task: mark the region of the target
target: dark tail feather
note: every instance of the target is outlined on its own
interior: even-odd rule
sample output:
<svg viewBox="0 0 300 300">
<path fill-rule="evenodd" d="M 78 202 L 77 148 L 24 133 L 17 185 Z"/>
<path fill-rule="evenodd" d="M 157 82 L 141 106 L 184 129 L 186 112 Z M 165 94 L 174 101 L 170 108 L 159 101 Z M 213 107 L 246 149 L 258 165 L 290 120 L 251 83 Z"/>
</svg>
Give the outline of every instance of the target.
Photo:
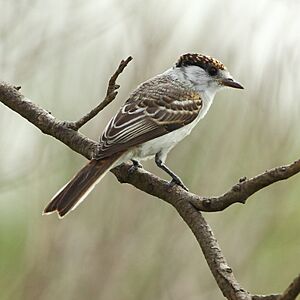
<svg viewBox="0 0 300 300">
<path fill-rule="evenodd" d="M 43 214 L 50 214 L 56 211 L 61 218 L 65 216 L 69 212 L 77 207 L 85 198 L 92 190 L 95 186 L 109 170 L 115 161 L 120 157 L 122 153 L 118 153 L 112 156 L 99 160 L 93 159 L 78 172 L 73 179 L 66 184 L 51 200 L 44 210 Z"/>
</svg>

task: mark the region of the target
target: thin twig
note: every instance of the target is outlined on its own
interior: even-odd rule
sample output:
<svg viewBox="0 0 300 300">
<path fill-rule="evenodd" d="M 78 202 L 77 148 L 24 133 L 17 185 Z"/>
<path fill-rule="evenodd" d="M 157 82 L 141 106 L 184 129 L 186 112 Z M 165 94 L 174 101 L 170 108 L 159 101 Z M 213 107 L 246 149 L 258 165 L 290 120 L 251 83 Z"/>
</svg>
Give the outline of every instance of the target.
<svg viewBox="0 0 300 300">
<path fill-rule="evenodd" d="M 264 296 L 260 295 L 254 295 L 252 296 L 252 300 L 295 300 L 300 293 L 300 273 L 282 294 L 277 294 Z"/>
<path fill-rule="evenodd" d="M 108 84 L 106 95 L 103 101 L 99 103 L 96 107 L 77 121 L 75 122 L 68 122 L 68 127 L 72 129 L 77 131 L 84 125 L 93 118 L 109 104 L 115 99 L 118 93 L 117 89 L 121 86 L 115 83 L 118 77 L 123 71 L 129 63 L 133 58 L 130 56 L 126 59 L 121 61 L 116 71 L 115 72 L 111 77 Z"/>
<path fill-rule="evenodd" d="M 288 165 L 277 167 L 267 171 L 254 177 L 250 179 L 241 181 L 232 187 L 229 191 L 222 195 L 217 197 L 200 197 L 196 195 L 193 196 L 190 201 L 198 210 L 208 212 L 221 211 L 225 209 L 231 205 L 235 203 L 245 203 L 248 198 L 255 193 L 263 188 L 268 186 L 278 181 L 281 181 L 287 179 L 296 174 L 300 172 L 300 159 Z"/>
</svg>

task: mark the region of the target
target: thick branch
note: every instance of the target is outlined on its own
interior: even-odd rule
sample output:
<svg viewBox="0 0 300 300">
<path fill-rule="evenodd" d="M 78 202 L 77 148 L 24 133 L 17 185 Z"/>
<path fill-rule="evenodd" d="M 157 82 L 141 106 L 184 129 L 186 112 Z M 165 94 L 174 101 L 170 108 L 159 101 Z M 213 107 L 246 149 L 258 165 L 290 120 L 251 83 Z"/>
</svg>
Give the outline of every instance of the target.
<svg viewBox="0 0 300 300">
<path fill-rule="evenodd" d="M 198 210 L 209 211 L 217 211 L 222 210 L 234 203 L 239 202 L 244 203 L 248 197 L 263 188 L 277 181 L 286 179 L 300 172 L 300 162 L 299 160 L 289 165 L 276 168 L 248 180 L 242 180 L 237 184 L 228 192 L 218 197 L 202 197 L 187 192 L 176 186 L 170 187 L 167 182 L 148 172 L 142 169 L 132 172 L 128 172 L 131 164 L 124 164 L 112 170 L 120 182 L 124 182 L 129 183 L 141 190 L 157 197 L 173 205 L 193 232 L 204 254 L 212 273 L 225 297 L 229 299 L 279 299 L 288 300 L 295 299 L 299 293 L 300 285 L 298 276 L 282 296 L 277 295 L 263 296 L 253 296 L 241 288 L 235 278 L 223 255 L 217 242 L 209 226 L 201 214 Z M 89 159 L 93 157 L 96 152 L 97 147 L 97 143 L 80 134 L 77 130 L 79 128 L 99 112 L 92 112 L 83 117 L 84 121 L 79 121 L 72 124 L 76 126 L 70 127 L 70 123 L 57 120 L 50 113 L 34 104 L 19 93 L 16 88 L 5 83 L 0 83 L 0 101 L 7 106 L 18 113 L 41 130 L 44 133 L 52 136 L 64 143 L 72 149 Z M 124 62 L 123 67 L 113 75 L 111 79 L 114 90 L 107 90 L 107 95 L 115 92 L 115 82 L 118 76 L 126 66 L 131 59 L 127 58 L 130 60 Z"/>
<path fill-rule="evenodd" d="M 280 298 L 278 299 L 281 300 L 293 300 L 297 298 L 297 297 L 300 293 L 300 273 L 293 281 L 289 286 L 284 292 Z"/>
<path fill-rule="evenodd" d="M 250 300 L 251 296 L 248 292 L 241 288 L 234 276 L 232 270 L 226 261 L 226 260 L 210 227 L 200 212 L 195 209 L 191 204 L 184 199 L 180 199 L 172 204 L 193 232 L 202 250 L 211 271 L 219 287 L 225 297 L 232 300 Z"/>
<path fill-rule="evenodd" d="M 299 169 L 299 161 L 296 162 L 286 166 L 275 168 L 269 171 L 257 176 L 242 183 L 245 187 L 238 189 L 232 188 L 230 191 L 219 197 L 204 198 L 188 192 L 177 186 L 170 186 L 168 182 L 150 173 L 143 169 L 140 169 L 133 173 L 129 171 L 131 164 L 124 164 L 113 169 L 112 171 L 121 183 L 128 183 L 143 191 L 166 201 L 175 207 L 184 220 L 191 229 L 200 245 L 209 266 L 219 286 L 225 297 L 229 299 L 282 300 L 294 300 L 300 292 L 300 274 L 291 285 L 292 289 L 289 287 L 284 294 L 293 295 L 295 298 L 281 298 L 283 295 L 251 295 L 240 287 L 227 263 L 213 234 L 208 224 L 201 214 L 194 205 L 194 203 L 201 203 L 206 211 L 206 201 L 209 201 L 209 207 L 212 208 L 222 207 L 224 209 L 235 202 L 239 202 L 236 193 L 241 192 L 243 197 L 244 190 L 249 191 L 255 181 L 266 184 L 266 178 L 272 178 L 275 180 L 268 185 L 279 180 L 283 180 L 296 174 L 295 169 L 295 164 Z M 267 185 L 260 185 L 261 189 Z M 287 173 L 282 173 L 284 168 Z M 235 199 L 230 199 L 231 195 Z"/>
<path fill-rule="evenodd" d="M 67 122 L 62 122 L 51 115 L 51 113 L 35 104 L 25 97 L 13 86 L 3 82 L 0 82 L 0 101 L 26 119 L 38 128 L 45 134 L 49 135 L 59 140 L 76 152 L 80 153 L 88 159 L 92 158 L 94 153 L 96 153 L 97 145 L 95 142 L 66 126 Z"/>
<path fill-rule="evenodd" d="M 163 180 L 158 177 L 143 170 L 129 175 L 124 171 L 118 172 L 118 167 L 111 171 L 118 177 L 118 179 L 122 182 L 130 183 L 139 189 L 147 193 L 162 199 L 170 203 L 173 203 L 174 199 L 185 199 L 185 201 L 189 201 L 195 208 L 201 211 L 212 212 L 224 210 L 226 208 L 235 203 L 244 203 L 254 193 L 278 181 L 289 178 L 300 172 L 300 159 L 288 165 L 279 167 L 278 167 L 265 172 L 250 179 L 241 182 L 233 186 L 229 191 L 218 197 L 202 197 L 186 191 L 176 186 L 171 187 L 167 181 Z M 146 181 L 149 184 L 145 184 Z"/>
<path fill-rule="evenodd" d="M 273 294 L 271 295 L 254 295 L 252 296 L 252 300 L 280 300 L 281 295 L 279 294 Z"/>
</svg>

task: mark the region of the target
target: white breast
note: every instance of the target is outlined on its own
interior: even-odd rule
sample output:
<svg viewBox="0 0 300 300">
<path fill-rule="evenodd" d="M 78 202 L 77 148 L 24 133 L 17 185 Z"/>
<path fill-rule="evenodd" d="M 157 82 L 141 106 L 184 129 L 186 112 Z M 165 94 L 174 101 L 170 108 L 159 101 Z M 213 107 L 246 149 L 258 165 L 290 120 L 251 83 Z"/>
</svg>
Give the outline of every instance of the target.
<svg viewBox="0 0 300 300">
<path fill-rule="evenodd" d="M 156 153 L 161 152 L 162 155 L 161 158 L 164 161 L 166 158 L 167 154 L 174 146 L 188 135 L 189 135 L 192 130 L 201 119 L 205 116 L 209 109 L 213 101 L 214 94 L 208 94 L 207 93 L 200 95 L 203 100 L 203 106 L 198 116 L 194 121 L 187 125 L 179 129 L 173 131 L 167 134 L 144 143 L 133 149 L 130 152 L 126 153 L 122 159 L 122 162 L 132 159 L 141 160 L 152 158 Z"/>
</svg>

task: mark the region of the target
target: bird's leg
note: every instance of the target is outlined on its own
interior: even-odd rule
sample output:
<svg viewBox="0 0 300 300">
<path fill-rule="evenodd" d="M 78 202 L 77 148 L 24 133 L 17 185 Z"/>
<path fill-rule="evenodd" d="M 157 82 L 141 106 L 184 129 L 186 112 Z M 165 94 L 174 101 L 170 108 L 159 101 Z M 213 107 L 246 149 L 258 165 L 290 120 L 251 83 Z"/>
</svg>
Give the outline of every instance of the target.
<svg viewBox="0 0 300 300">
<path fill-rule="evenodd" d="M 139 168 L 143 168 L 142 164 L 140 164 L 140 162 L 136 160 L 132 159 L 131 160 L 132 162 L 134 167 Z"/>
<path fill-rule="evenodd" d="M 166 166 L 160 158 L 160 153 L 158 153 L 155 155 L 155 159 L 156 165 L 167 173 L 172 177 L 172 179 L 170 183 L 172 186 L 172 184 L 176 184 L 180 186 L 187 191 L 188 191 L 188 189 L 184 184 L 181 179 Z"/>
<path fill-rule="evenodd" d="M 139 162 L 139 161 L 132 159 L 131 160 L 133 164 L 129 169 L 129 173 L 133 173 L 134 172 L 139 168 L 143 168 L 143 167 Z"/>
</svg>

